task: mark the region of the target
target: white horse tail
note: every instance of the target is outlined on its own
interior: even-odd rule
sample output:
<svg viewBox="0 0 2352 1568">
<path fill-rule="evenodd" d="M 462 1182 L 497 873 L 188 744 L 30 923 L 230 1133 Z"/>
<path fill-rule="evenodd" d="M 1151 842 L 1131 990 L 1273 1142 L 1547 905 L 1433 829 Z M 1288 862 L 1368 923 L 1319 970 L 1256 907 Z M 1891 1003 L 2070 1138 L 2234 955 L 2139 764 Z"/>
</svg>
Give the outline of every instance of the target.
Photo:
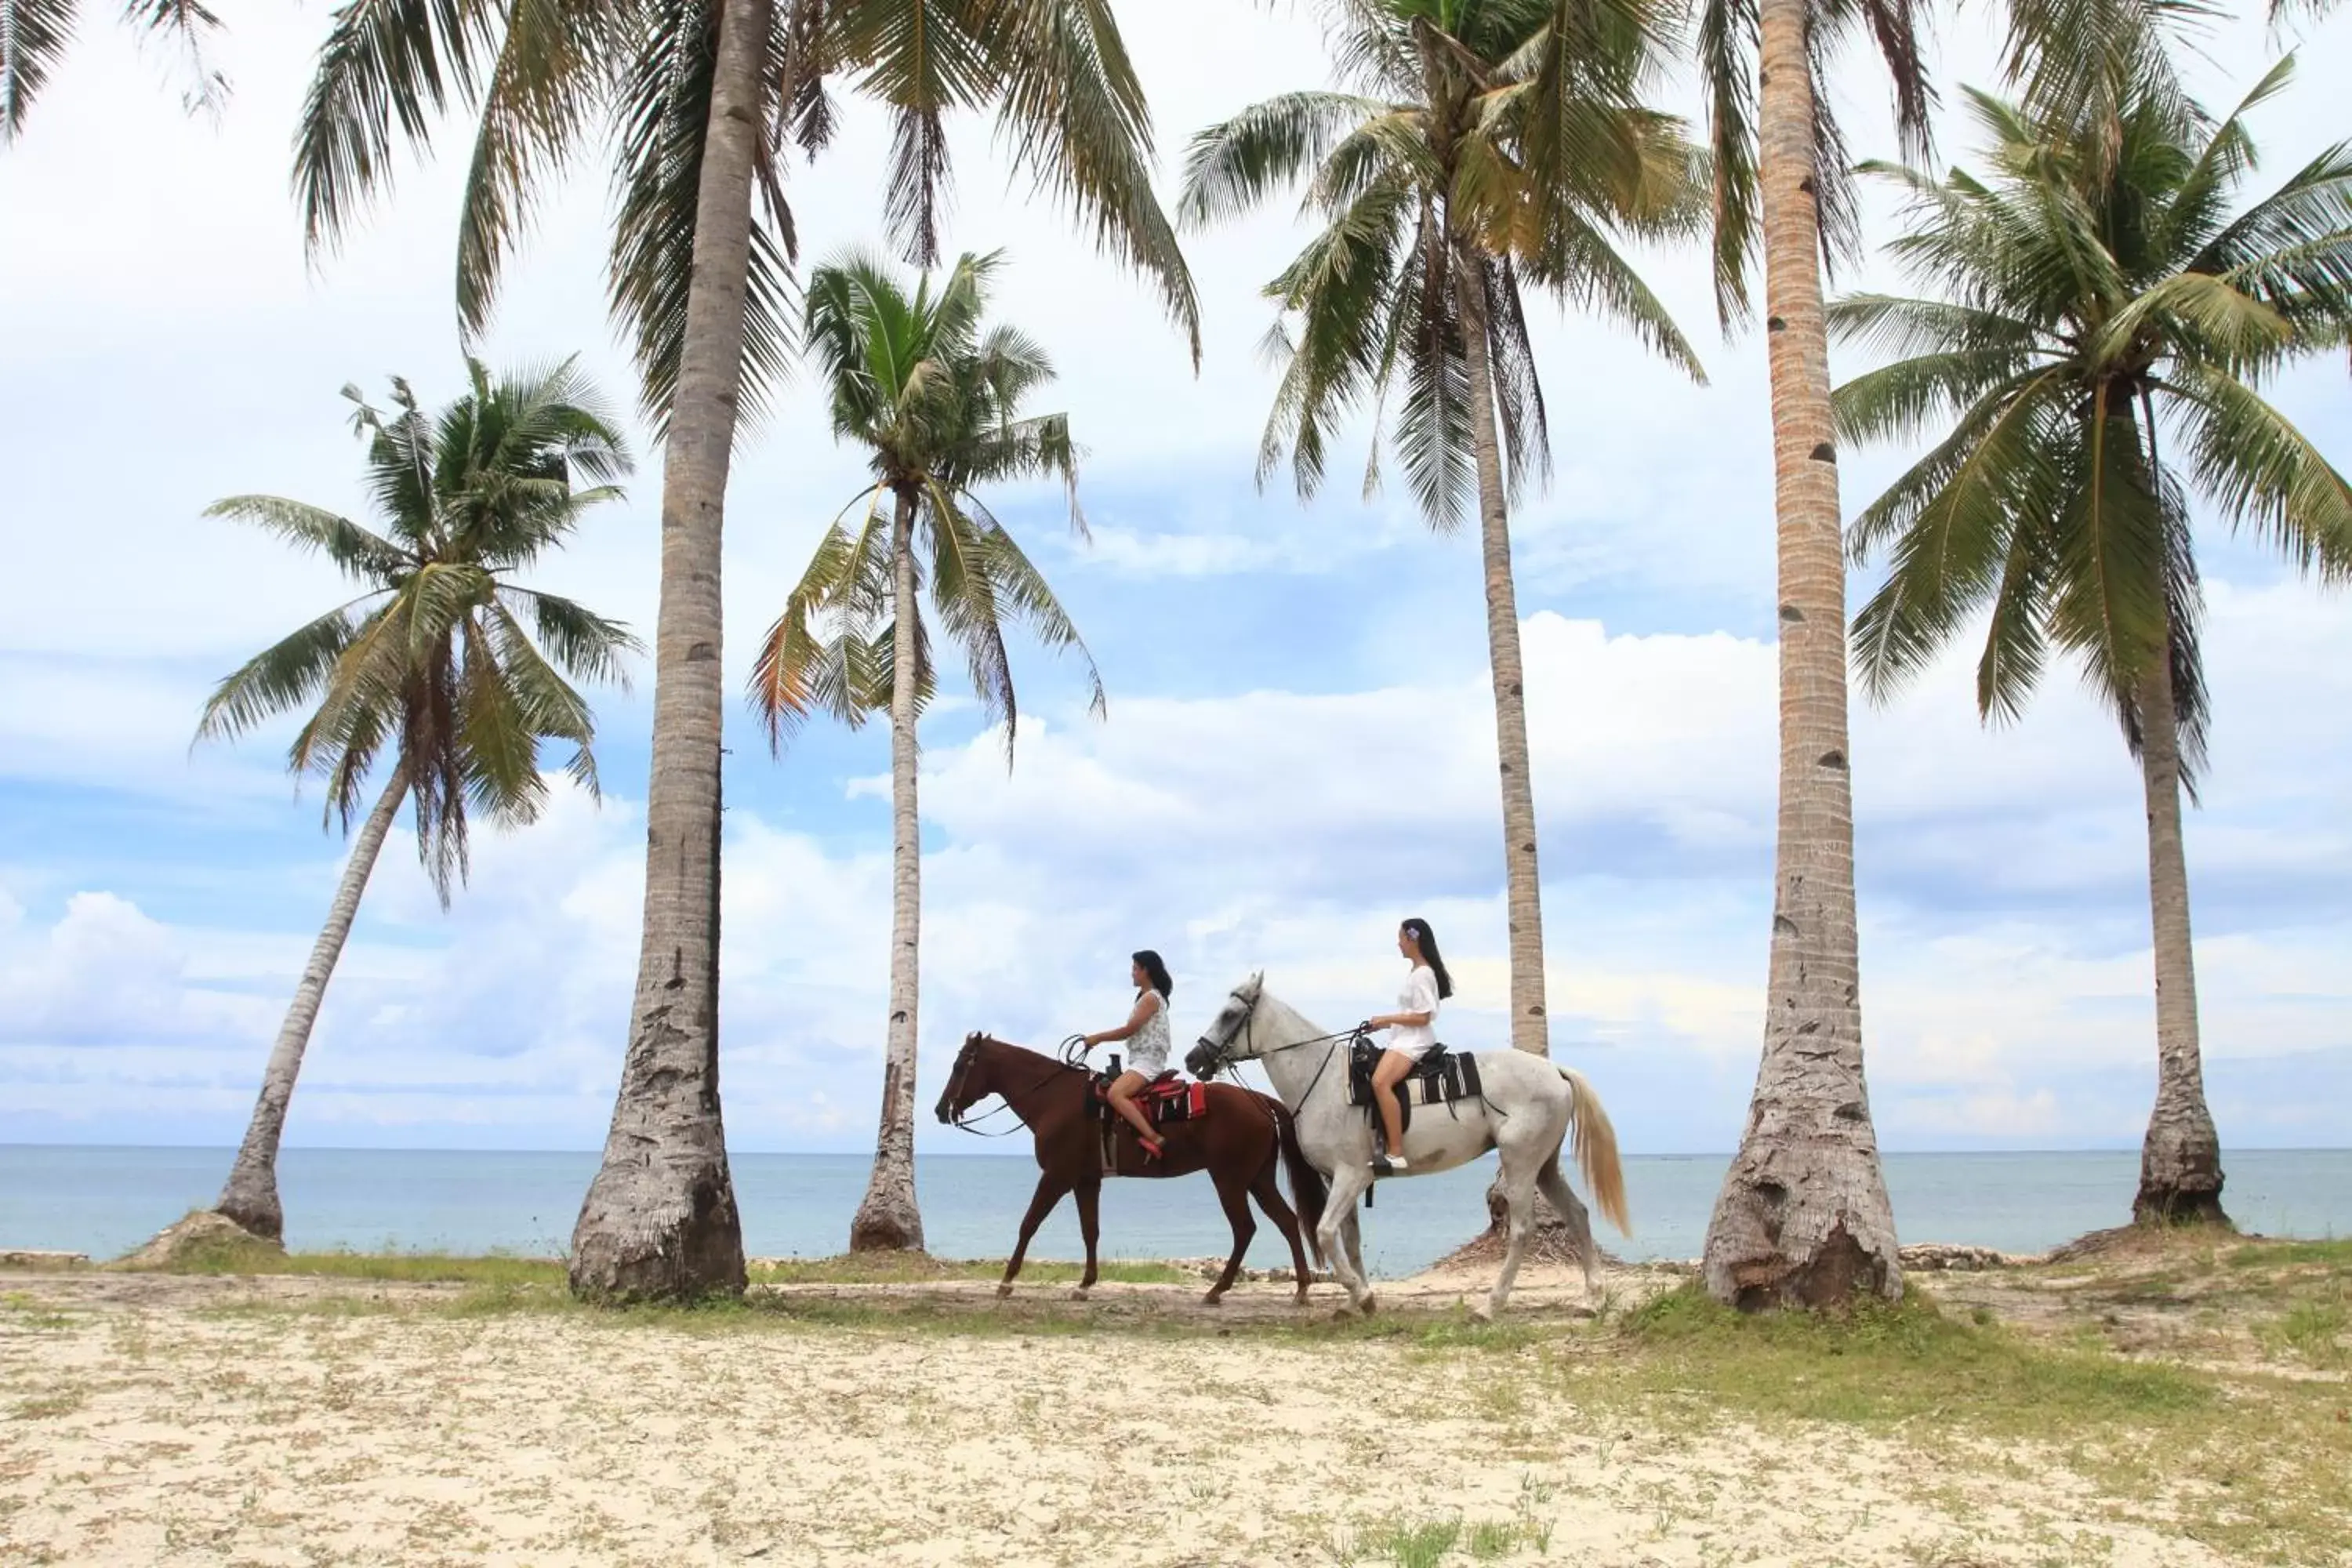
<svg viewBox="0 0 2352 1568">
<path fill-rule="evenodd" d="M 1557 1068 L 1572 1090 L 1570 1127 L 1573 1152 L 1598 1209 L 1622 1236 L 1632 1236 L 1616 1135 L 1608 1115 L 1586 1078 L 1573 1069 L 1563 1066 Z"/>
</svg>

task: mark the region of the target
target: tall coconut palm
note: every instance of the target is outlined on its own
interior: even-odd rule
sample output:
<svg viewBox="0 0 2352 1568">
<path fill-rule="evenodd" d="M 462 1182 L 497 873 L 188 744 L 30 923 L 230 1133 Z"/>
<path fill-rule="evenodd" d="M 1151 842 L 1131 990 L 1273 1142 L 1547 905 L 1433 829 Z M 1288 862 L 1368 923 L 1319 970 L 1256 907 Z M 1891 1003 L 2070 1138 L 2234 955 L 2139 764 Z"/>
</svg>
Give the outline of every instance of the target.
<svg viewBox="0 0 2352 1568">
<path fill-rule="evenodd" d="M 289 753 L 290 769 L 325 780 L 328 816 L 348 829 L 373 779 L 383 776 L 266 1067 L 256 1109 L 216 1208 L 248 1231 L 275 1239 L 283 1230 L 275 1168 L 283 1122 L 318 1010 L 385 837 L 403 802 L 412 803 L 419 857 L 445 906 L 467 868 L 469 815 L 509 827 L 533 821 L 549 795 L 538 752 L 551 739 L 573 748 L 564 771 L 593 794 L 597 790 L 590 707 L 565 677 L 625 683 L 621 658 L 638 646 L 624 627 L 570 600 L 522 586 L 514 577 L 563 541 L 587 510 L 621 493 L 607 482 L 629 471 L 624 442 L 572 363 L 498 379 L 468 359 L 469 390 L 436 416 L 419 407 L 404 380 L 394 379 L 392 410 L 377 410 L 351 387 L 354 427 L 366 440 L 367 489 L 384 526 L 379 533 L 319 507 L 270 496 L 229 497 L 206 513 L 251 522 L 331 560 L 365 591 L 268 648 L 222 681 L 205 709 L 197 739 L 233 738 L 279 714 L 310 710 Z"/>
<path fill-rule="evenodd" d="M 1369 405 L 1375 426 L 1366 493 L 1376 488 L 1381 442 L 1392 441 L 1423 517 L 1450 532 L 1475 503 L 1480 533 L 1502 798 L 1513 1046 L 1541 1055 L 1548 1051 L 1538 849 L 1507 511 L 1528 477 L 1549 474 L 1549 430 L 1523 306 L 1527 286 L 1620 321 L 1696 378 L 1701 372 L 1689 344 L 1617 247 L 1625 237 L 1685 231 L 1696 210 L 1692 154 L 1673 121 L 1640 102 L 1660 55 L 1659 17 L 1644 0 L 1334 0 L 1329 6 L 1336 64 L 1351 91 L 1300 91 L 1268 100 L 1194 137 L 1179 217 L 1193 225 L 1240 215 L 1298 183 L 1319 233 L 1265 291 L 1283 313 L 1271 336 L 1283 373 L 1259 455 L 1261 484 L 1287 455 L 1302 498 L 1320 486 L 1332 427 Z"/>
<path fill-rule="evenodd" d="M 457 303 L 469 330 L 488 318 L 503 258 L 527 225 L 545 177 L 577 154 L 609 117 L 617 141 L 612 300 L 634 342 L 650 411 L 667 435 L 645 919 L 629 1045 L 604 1155 L 576 1224 L 571 1275 L 575 1291 L 605 1298 L 740 1290 L 745 1278 L 718 1092 L 719 840 L 722 713 L 720 552 L 726 481 L 739 416 L 756 409 L 793 349 L 788 264 L 797 241 L 780 173 L 788 144 L 814 156 L 831 140 L 837 80 L 889 109 L 895 131 L 884 205 L 891 234 L 918 265 L 935 265 L 949 167 L 944 125 L 955 110 L 992 110 L 1013 164 L 1124 262 L 1150 276 L 1198 356 L 1197 303 L 1171 229 L 1152 194 L 1149 110 L 1106 0 L 581 0 L 524 7 L 499 0 L 352 0 L 330 35 L 299 135 L 296 184 L 313 246 L 331 243 L 385 180 L 397 142 L 425 142 L 442 104 L 454 98 L 481 111 L 459 236 Z"/>
<path fill-rule="evenodd" d="M 855 528 L 835 519 L 764 641 L 751 680 L 751 700 L 775 746 L 820 710 L 855 728 L 877 710 L 889 714 L 893 792 L 893 911 L 885 1065 L 876 1160 L 867 1191 L 851 1224 L 850 1250 L 922 1249 L 923 1236 L 914 1177 L 913 1141 L 919 998 L 919 885 L 917 717 L 937 683 L 932 632 L 921 614 L 918 588 L 929 583 L 934 624 L 960 648 L 987 717 L 1003 724 L 1009 763 L 1017 728 L 1017 701 L 1004 634 L 1008 623 L 1023 625 L 1047 648 L 1075 650 L 1086 664 L 1097 713 L 1104 707 L 1101 681 L 1073 625 L 1039 572 L 975 492 L 987 485 L 1056 477 L 1066 486 L 1073 528 L 1085 533 L 1076 497 L 1076 455 L 1065 415 L 1023 415 L 1023 402 L 1053 376 L 1043 351 L 1010 327 L 982 328 L 987 286 L 1001 257 L 963 255 L 935 293 L 928 278 L 908 296 L 877 260 L 854 255 L 813 274 L 808 291 L 805 334 L 824 372 L 835 437 L 866 447 L 873 481 Z"/>
<path fill-rule="evenodd" d="M 1916 0 L 1693 0 L 1714 163 L 1717 300 L 1727 325 L 1746 314 L 1748 269 L 1761 236 L 1774 457 L 1780 709 L 1775 888 L 1763 1047 L 1748 1122 L 1710 1219 L 1701 1276 L 1717 1299 L 1751 1308 L 1840 1304 L 1857 1294 L 1899 1298 L 1903 1277 L 1864 1084 L 1849 755 L 1844 570 L 1822 299 L 1823 258 L 1853 248 L 1858 233 L 1843 138 L 1822 89 L 1827 69 L 1843 38 L 1866 27 L 1890 71 L 1897 125 L 1908 143 L 1924 148 L 1930 96 L 1918 49 Z"/>
<path fill-rule="evenodd" d="M 2072 654 L 2118 716 L 2145 786 L 2157 997 L 2158 1085 L 2134 1209 L 2139 1221 L 2225 1221 L 2219 1142 L 2203 1091 L 2180 798 L 2204 761 L 2208 717 L 2189 500 L 2326 579 L 2352 578 L 2352 486 L 2258 391 L 2263 379 L 2296 357 L 2340 349 L 2352 331 L 2352 144 L 2337 143 L 2242 212 L 2231 208 L 2256 160 L 2243 116 L 2290 79 L 2283 60 L 2221 124 L 2173 94 L 2153 94 L 2099 116 L 2046 120 L 1980 92 L 1969 97 L 1992 166 L 1989 179 L 1868 164 L 1907 194 L 1914 221 L 1888 249 L 1941 298 L 1853 297 L 1832 307 L 1832 331 L 1909 356 L 1847 383 L 1836 395 L 1840 433 L 1859 439 L 1937 436 L 1937 445 L 1856 519 L 1850 541 L 1858 559 L 1885 551 L 1893 569 L 1853 625 L 1865 686 L 1883 698 L 1989 610 L 1978 676 L 1979 711 L 1989 721 L 2016 716 L 2054 653 Z"/>
<path fill-rule="evenodd" d="M 71 43 L 81 8 L 79 0 L 0 0 L 0 147 L 21 137 L 33 105 Z M 199 0 L 127 0 L 122 20 L 146 36 L 163 40 L 180 54 L 187 82 L 182 100 L 190 111 L 218 108 L 229 92 L 226 79 L 205 64 L 204 49 L 206 36 L 219 27 L 218 17 Z"/>
</svg>

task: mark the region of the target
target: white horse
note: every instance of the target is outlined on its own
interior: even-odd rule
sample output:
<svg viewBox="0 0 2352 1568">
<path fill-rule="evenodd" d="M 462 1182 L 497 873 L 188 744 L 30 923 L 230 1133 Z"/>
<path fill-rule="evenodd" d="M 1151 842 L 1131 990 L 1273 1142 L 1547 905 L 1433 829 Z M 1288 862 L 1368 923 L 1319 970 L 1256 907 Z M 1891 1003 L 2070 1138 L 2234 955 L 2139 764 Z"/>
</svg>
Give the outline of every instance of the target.
<svg viewBox="0 0 2352 1568">
<path fill-rule="evenodd" d="M 1448 1105 L 1417 1106 L 1404 1139 L 1411 1177 L 1447 1170 L 1496 1149 L 1508 1220 L 1506 1257 L 1482 1317 L 1499 1314 L 1508 1296 L 1534 1222 L 1535 1194 L 1539 1189 L 1572 1231 L 1589 1293 L 1598 1287 L 1597 1258 L 1587 1213 L 1559 1170 L 1559 1153 L 1569 1136 L 1597 1205 L 1621 1234 L 1630 1234 L 1615 1134 L 1604 1110 L 1582 1075 L 1529 1053 L 1507 1049 L 1475 1055 L 1483 1094 Z M 1307 1159 L 1330 1184 L 1326 1202 L 1296 1193 L 1303 1214 L 1313 1215 L 1315 1250 L 1347 1289 L 1352 1306 L 1369 1315 L 1377 1306 L 1361 1262 L 1355 1204 L 1371 1183 L 1372 1129 L 1366 1110 L 1348 1103 L 1349 1033 L 1327 1034 L 1265 990 L 1261 973 L 1236 986 L 1186 1061 L 1191 1072 L 1203 1079 L 1239 1060 L 1260 1060 L 1276 1093 L 1290 1107 Z"/>
</svg>

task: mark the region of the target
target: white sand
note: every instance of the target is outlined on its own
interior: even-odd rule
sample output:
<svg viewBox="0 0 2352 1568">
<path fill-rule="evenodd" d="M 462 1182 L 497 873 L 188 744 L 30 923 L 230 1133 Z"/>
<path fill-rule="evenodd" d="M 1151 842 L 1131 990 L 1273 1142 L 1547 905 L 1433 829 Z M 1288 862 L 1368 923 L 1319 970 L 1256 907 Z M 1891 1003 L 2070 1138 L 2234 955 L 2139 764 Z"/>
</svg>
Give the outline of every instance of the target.
<svg viewBox="0 0 2352 1568">
<path fill-rule="evenodd" d="M 1220 1319 L 1169 1288 L 1110 1287 L 1066 1315 L 1158 1313 L 1171 1326 L 1151 1333 L 986 1332 L 735 1321 L 702 1326 L 520 1312 L 466 1319 L 417 1310 L 436 1292 L 304 1281 L 121 1280 L 0 1280 L 0 1563 L 93 1564 L 587 1563 L 1387 1564 L 1382 1522 L 1464 1521 L 1450 1563 L 1473 1563 L 1471 1527 L 1489 1525 L 1490 1561 L 1625 1564 L 2212 1563 L 2203 1548 L 2115 1522 L 2050 1456 L 1991 1452 L 1976 1469 L 1842 1427 L 1760 1431 L 1675 1410 L 1601 1412 L 1579 1402 L 1573 1358 L 1549 1348 L 1435 1350 L 1370 1341 L 1298 1342 L 1216 1331 Z M 1276 1287 L 1237 1291 L 1244 1316 L 1288 1311 Z M 268 1300 L 309 1297 L 314 1310 L 230 1306 L 257 1290 Z M 344 1296 L 377 1303 L 358 1313 L 325 1310 Z M 1423 1280 L 1414 1289 L 1442 1297 L 1460 1282 Z"/>
</svg>

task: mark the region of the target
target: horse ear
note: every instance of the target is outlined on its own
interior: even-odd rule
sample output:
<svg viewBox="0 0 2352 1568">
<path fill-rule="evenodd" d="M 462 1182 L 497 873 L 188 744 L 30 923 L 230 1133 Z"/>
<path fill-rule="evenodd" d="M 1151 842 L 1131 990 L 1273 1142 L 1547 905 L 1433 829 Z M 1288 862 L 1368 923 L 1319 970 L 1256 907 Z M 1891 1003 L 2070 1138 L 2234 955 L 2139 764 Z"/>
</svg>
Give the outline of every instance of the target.
<svg viewBox="0 0 2352 1568">
<path fill-rule="evenodd" d="M 1263 990 L 1264 971 L 1260 970 L 1253 973 L 1248 984 L 1249 989 L 1254 995 Z"/>
</svg>

